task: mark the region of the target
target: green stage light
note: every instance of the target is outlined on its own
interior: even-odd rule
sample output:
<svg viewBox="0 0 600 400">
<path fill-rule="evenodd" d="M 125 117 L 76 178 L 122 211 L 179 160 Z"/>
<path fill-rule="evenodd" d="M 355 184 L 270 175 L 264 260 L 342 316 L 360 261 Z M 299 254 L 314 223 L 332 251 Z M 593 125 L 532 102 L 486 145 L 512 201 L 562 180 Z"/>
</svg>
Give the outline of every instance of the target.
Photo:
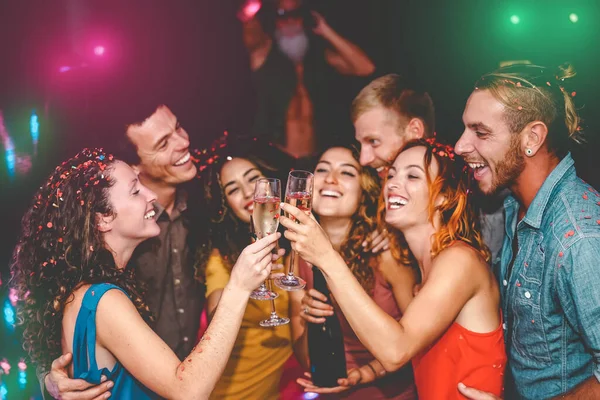
<svg viewBox="0 0 600 400">
<path fill-rule="evenodd" d="M 569 16 L 570 21 L 573 23 L 577 23 L 578 21 L 578 15 L 574 13 L 571 13 Z"/>
<path fill-rule="evenodd" d="M 520 20 L 519 16 L 517 15 L 512 15 L 510 18 L 511 23 L 517 25 L 515 24 L 519 24 Z"/>
</svg>

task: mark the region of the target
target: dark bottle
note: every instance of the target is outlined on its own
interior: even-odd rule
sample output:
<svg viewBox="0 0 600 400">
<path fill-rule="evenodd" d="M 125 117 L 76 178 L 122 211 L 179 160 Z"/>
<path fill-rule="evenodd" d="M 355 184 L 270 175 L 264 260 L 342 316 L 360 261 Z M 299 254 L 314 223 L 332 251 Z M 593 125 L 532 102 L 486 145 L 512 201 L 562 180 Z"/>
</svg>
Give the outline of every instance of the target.
<svg viewBox="0 0 600 400">
<path fill-rule="evenodd" d="M 335 313 L 331 316 L 325 316 L 326 322 L 319 324 L 307 323 L 308 346 L 310 361 L 310 370 L 312 377 L 312 382 L 319 387 L 334 387 L 339 386 L 338 379 L 347 377 L 346 363 L 343 336 L 340 323 Z M 319 269 L 313 266 L 313 278 L 314 288 L 325 295 L 328 299 L 327 303 L 331 305 L 330 293 L 323 275 Z"/>
</svg>

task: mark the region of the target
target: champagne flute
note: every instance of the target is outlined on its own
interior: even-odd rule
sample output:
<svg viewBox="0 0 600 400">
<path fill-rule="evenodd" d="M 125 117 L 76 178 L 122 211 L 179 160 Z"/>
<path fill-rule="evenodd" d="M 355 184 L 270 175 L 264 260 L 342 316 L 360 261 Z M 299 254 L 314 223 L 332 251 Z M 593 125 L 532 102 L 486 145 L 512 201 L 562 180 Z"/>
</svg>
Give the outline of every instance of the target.
<svg viewBox="0 0 600 400">
<path fill-rule="evenodd" d="M 271 298 L 271 313 L 269 318 L 265 320 L 260 321 L 259 324 L 262 327 L 274 327 L 284 325 L 289 323 L 291 319 L 287 318 L 278 316 L 276 312 L 275 304 L 275 300 Z M 272 290 L 271 282 L 269 279 L 268 284 L 269 286 L 268 290 Z"/>
<path fill-rule="evenodd" d="M 254 195 L 254 203 L 253 212 L 251 216 L 251 229 L 254 235 L 259 239 L 276 232 L 279 224 L 281 189 L 281 183 L 279 179 L 267 178 L 262 178 L 256 181 Z M 272 300 L 278 297 L 278 294 L 268 289 L 264 282 L 250 294 L 250 298 L 265 301 Z"/>
<path fill-rule="evenodd" d="M 279 179 L 267 178 L 261 178 L 256 182 L 254 196 L 254 204 L 253 213 L 251 217 L 251 227 L 252 231 L 259 239 L 276 232 L 279 224 L 281 188 L 281 183 Z M 278 294 L 272 291 L 271 284 L 269 280 L 269 287 L 266 286 L 264 281 L 256 290 L 252 292 L 250 297 L 257 300 L 271 300 L 271 312 L 269 318 L 258 323 L 262 327 L 274 327 L 287 324 L 290 322 L 289 318 L 280 317 L 276 312 L 275 303 Z"/>
<path fill-rule="evenodd" d="M 286 203 L 294 206 L 308 214 L 311 212 L 313 189 L 313 174 L 307 171 L 295 170 L 289 173 L 286 189 Z M 290 257 L 290 263 L 289 270 L 287 274 L 274 280 L 275 285 L 282 289 L 289 291 L 295 291 L 303 289 L 307 283 L 301 278 L 294 275 L 296 257 L 296 252 L 292 251 Z M 293 219 L 292 216 L 286 213 L 288 217 Z"/>
</svg>

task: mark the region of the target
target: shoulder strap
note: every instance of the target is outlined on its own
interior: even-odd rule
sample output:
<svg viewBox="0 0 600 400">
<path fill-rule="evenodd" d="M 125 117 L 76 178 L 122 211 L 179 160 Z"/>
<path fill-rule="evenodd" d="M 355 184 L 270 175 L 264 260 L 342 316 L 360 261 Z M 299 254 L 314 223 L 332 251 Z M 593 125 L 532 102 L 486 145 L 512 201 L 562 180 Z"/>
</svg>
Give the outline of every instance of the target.
<svg viewBox="0 0 600 400">
<path fill-rule="evenodd" d="M 108 290 L 115 289 L 120 290 L 124 293 L 127 294 L 123 289 L 113 284 L 102 283 L 91 285 L 85 293 L 82 303 L 76 322 L 74 334 L 73 347 L 74 378 L 79 379 L 83 379 L 93 383 L 100 383 L 101 373 L 98 369 L 95 352 L 96 348 L 96 312 L 98 304 L 101 298 Z"/>
</svg>

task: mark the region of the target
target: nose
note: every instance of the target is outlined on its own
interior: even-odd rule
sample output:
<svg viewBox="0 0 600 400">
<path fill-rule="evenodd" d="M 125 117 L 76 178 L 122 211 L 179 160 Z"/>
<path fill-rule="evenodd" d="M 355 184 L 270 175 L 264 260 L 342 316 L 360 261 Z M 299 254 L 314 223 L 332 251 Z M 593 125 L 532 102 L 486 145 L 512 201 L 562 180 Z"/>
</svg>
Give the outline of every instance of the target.
<svg viewBox="0 0 600 400">
<path fill-rule="evenodd" d="M 189 140 L 189 136 L 186 131 L 182 128 L 176 133 L 178 134 L 174 135 L 178 140 L 178 148 L 181 149 L 186 149 L 190 146 Z"/>
<path fill-rule="evenodd" d="M 374 155 L 372 149 L 371 149 L 367 146 L 362 145 L 361 148 L 360 154 L 359 161 L 362 166 L 367 166 L 371 164 L 374 160 Z"/>
<path fill-rule="evenodd" d="M 252 197 L 254 193 L 254 184 L 244 184 L 242 187 L 242 191 L 245 199 L 248 199 Z"/>
<path fill-rule="evenodd" d="M 391 190 L 399 189 L 400 185 L 397 176 L 393 176 L 395 177 L 388 179 L 386 183 L 386 187 L 388 191 Z"/>
<path fill-rule="evenodd" d="M 454 150 L 457 155 L 461 156 L 468 153 L 472 152 L 474 149 L 473 145 L 469 138 L 469 132 L 465 130 L 455 145 Z"/>
<path fill-rule="evenodd" d="M 337 183 L 337 179 L 336 172 L 332 170 L 330 170 L 325 177 L 325 182 L 328 183 L 333 184 Z"/>
<path fill-rule="evenodd" d="M 151 190 L 145 187 L 144 187 L 146 194 L 146 199 L 148 203 L 153 203 L 156 201 L 157 197 L 157 195 Z"/>
</svg>

